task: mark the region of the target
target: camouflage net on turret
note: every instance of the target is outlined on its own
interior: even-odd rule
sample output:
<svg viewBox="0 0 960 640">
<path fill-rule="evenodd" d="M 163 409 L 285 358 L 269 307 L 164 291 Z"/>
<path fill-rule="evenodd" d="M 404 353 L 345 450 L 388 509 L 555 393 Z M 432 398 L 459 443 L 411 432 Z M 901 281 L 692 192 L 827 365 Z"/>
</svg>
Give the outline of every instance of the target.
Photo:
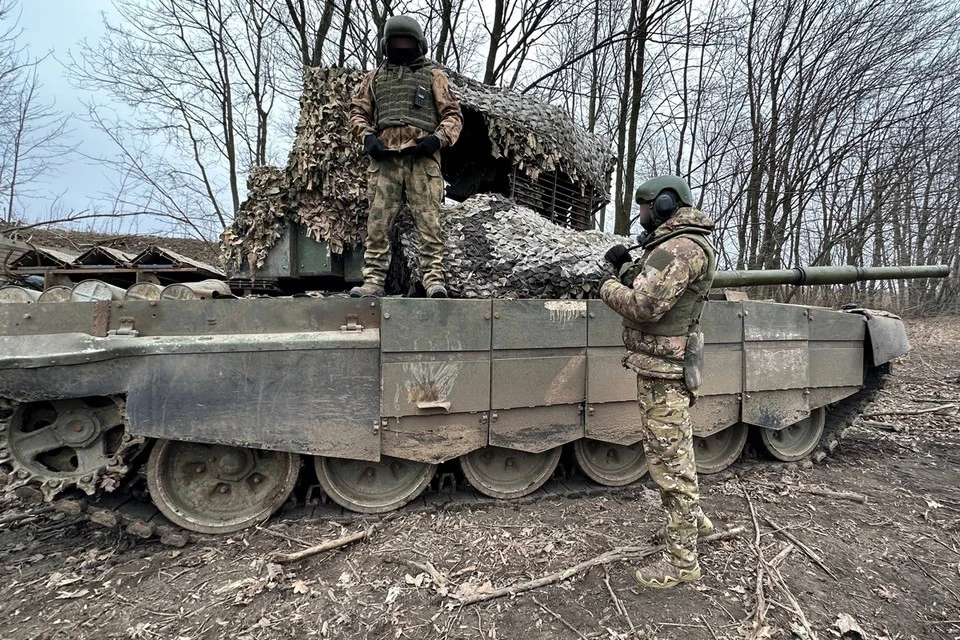
<svg viewBox="0 0 960 640">
<path fill-rule="evenodd" d="M 446 283 L 452 296 L 466 298 L 597 298 L 599 280 L 613 273 L 612 267 L 603 261 L 604 252 L 615 244 L 633 245 L 634 239 L 596 231 L 574 232 L 548 221 L 533 211 L 498 195 L 479 195 L 453 207 L 444 207 L 442 214 L 444 238 L 444 268 Z M 410 284 L 421 281 L 422 275 L 419 264 L 418 235 L 408 213 L 398 217 L 400 252 L 404 262 L 402 272 L 410 281 L 389 283 L 396 292 L 405 293 Z"/>
<path fill-rule="evenodd" d="M 541 174 L 559 169 L 581 185 L 581 191 L 591 184 L 606 192 L 607 177 L 613 165 L 611 149 L 600 137 L 577 129 L 570 118 L 561 108 L 514 91 L 499 89 L 482 84 L 447 69 L 453 88 L 463 108 L 481 113 L 485 122 L 494 157 L 507 157 L 534 182 Z"/>
<path fill-rule="evenodd" d="M 351 132 L 348 111 L 350 99 L 362 76 L 361 72 L 353 70 L 307 68 L 304 75 L 304 91 L 300 100 L 300 116 L 286 171 L 289 182 L 288 205 L 296 213 L 311 238 L 329 243 L 332 253 L 343 253 L 343 247 L 356 245 L 365 238 L 367 211 L 367 161 L 362 147 Z"/>
<path fill-rule="evenodd" d="M 267 254 L 290 220 L 299 222 L 313 238 L 327 243 L 335 254 L 364 240 L 368 206 L 366 195 L 368 161 L 360 144 L 351 134 L 348 115 L 349 99 L 364 73 L 356 70 L 309 68 L 305 70 L 296 135 L 286 168 L 260 167 L 253 170 L 248 181 L 248 196 L 239 209 L 233 225 L 222 235 L 225 264 L 237 266 L 248 264 L 251 272 L 263 265 Z M 465 111 L 475 110 L 483 119 L 494 157 L 507 157 L 519 171 L 534 181 L 543 173 L 559 169 L 593 192 L 606 193 L 607 178 L 612 162 L 610 151 L 598 137 L 576 130 L 569 118 L 558 108 L 517 93 L 488 87 L 450 72 L 451 83 Z M 464 292 L 481 291 L 484 287 L 469 286 Z M 569 231 L 557 234 L 557 238 L 572 238 Z M 531 285 L 517 286 L 518 290 L 532 292 Z M 523 216 L 539 217 L 525 208 Z M 491 291 L 504 287 L 490 284 Z"/>
<path fill-rule="evenodd" d="M 233 224 L 222 233 L 221 246 L 224 263 L 236 267 L 240 266 L 245 259 L 253 272 L 255 266 L 262 266 L 268 251 L 280 236 L 285 228 L 288 215 L 285 200 L 288 190 L 286 173 L 275 167 L 265 166 L 252 169 L 247 181 L 248 198 L 241 205 Z"/>
</svg>

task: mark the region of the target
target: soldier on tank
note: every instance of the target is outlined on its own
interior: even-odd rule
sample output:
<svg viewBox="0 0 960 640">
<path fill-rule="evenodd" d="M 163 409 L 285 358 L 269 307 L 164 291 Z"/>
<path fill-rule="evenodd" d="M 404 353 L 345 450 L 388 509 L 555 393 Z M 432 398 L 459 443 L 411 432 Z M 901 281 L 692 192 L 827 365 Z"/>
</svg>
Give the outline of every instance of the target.
<svg viewBox="0 0 960 640">
<path fill-rule="evenodd" d="M 641 585 L 654 588 L 669 588 L 702 577 L 697 557 L 697 538 L 712 533 L 714 526 L 701 509 L 693 445 L 693 434 L 689 408 L 699 386 L 702 369 L 703 340 L 699 328 L 700 316 L 716 271 L 715 251 L 708 239 L 715 224 L 694 207 L 689 185 L 677 176 L 661 176 L 644 182 L 635 192 L 642 226 L 648 233 L 642 246 L 643 256 L 633 262 L 627 248 L 618 244 L 604 255 L 619 273 L 619 278 L 610 277 L 601 285 L 600 298 L 623 318 L 623 340 L 628 351 L 623 364 L 638 374 L 638 396 L 644 449 L 652 479 L 658 484 L 668 521 L 661 533 L 667 547 L 663 558 L 636 571 L 635 578 Z"/>
<path fill-rule="evenodd" d="M 393 16 L 387 20 L 380 44 L 384 60 L 381 66 L 364 77 L 350 104 L 350 120 L 353 133 L 361 140 L 370 159 L 368 174 L 369 213 L 363 271 L 364 284 L 351 290 L 351 296 L 383 296 L 386 274 L 390 260 L 389 232 L 404 199 L 409 206 L 420 240 L 420 255 L 424 287 L 429 298 L 447 298 L 442 265 L 442 243 L 439 217 L 444 185 L 440 169 L 440 149 L 452 146 L 460 135 L 462 124 L 460 105 L 451 90 L 446 74 L 426 60 L 427 42 L 417 21 L 408 16 Z"/>
</svg>

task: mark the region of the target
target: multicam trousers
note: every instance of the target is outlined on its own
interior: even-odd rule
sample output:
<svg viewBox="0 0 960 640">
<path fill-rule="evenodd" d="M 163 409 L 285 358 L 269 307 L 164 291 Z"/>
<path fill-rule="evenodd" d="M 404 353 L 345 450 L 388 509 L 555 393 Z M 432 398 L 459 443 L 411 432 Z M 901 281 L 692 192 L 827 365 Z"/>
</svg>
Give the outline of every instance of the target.
<svg viewBox="0 0 960 640">
<path fill-rule="evenodd" d="M 638 402 L 640 407 L 643 444 L 652 479 L 659 485 L 662 503 L 667 513 L 666 540 L 668 562 L 679 568 L 691 568 L 697 564 L 697 525 L 702 513 L 700 508 L 698 482 L 694 457 L 692 423 L 689 413 L 690 395 L 683 381 L 651 378 L 638 375 Z"/>
<path fill-rule="evenodd" d="M 420 256 L 424 287 L 428 288 L 434 284 L 443 284 L 440 208 L 443 194 L 443 181 L 438 162 L 432 157 L 395 156 L 379 161 L 371 160 L 368 170 L 368 196 L 370 205 L 363 272 L 364 282 L 383 286 L 390 260 L 389 234 L 397 213 L 406 199 L 420 237 Z"/>
</svg>

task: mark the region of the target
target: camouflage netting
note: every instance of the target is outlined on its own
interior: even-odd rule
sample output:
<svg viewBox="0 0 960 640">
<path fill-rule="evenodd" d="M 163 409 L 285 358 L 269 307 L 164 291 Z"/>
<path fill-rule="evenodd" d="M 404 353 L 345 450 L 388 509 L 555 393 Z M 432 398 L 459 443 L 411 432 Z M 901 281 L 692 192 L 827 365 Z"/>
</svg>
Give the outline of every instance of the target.
<svg viewBox="0 0 960 640">
<path fill-rule="evenodd" d="M 353 92 L 362 77 L 362 71 L 319 68 L 305 69 L 300 115 L 293 146 L 285 170 L 266 166 L 254 169 L 248 181 L 248 198 L 240 207 L 233 225 L 223 233 L 224 263 L 238 267 L 246 263 L 253 269 L 261 265 L 289 219 L 303 224 L 311 237 L 328 243 L 335 254 L 364 240 L 367 213 L 366 188 L 367 160 L 358 141 L 351 134 L 347 109 Z M 558 108 L 512 92 L 487 87 L 451 72 L 451 81 L 465 112 L 473 111 L 482 118 L 493 157 L 505 157 L 533 181 L 542 173 L 559 169 L 575 180 L 581 192 L 606 194 L 612 155 L 598 137 L 576 130 L 569 118 Z"/>
<path fill-rule="evenodd" d="M 528 208 L 516 205 L 505 197 L 491 194 L 475 196 L 460 204 L 443 208 L 444 253 L 444 273 L 451 296 L 466 298 L 596 298 L 599 280 L 614 271 L 602 258 L 607 249 L 616 244 L 633 245 L 634 239 L 596 231 L 574 232 L 546 220 Z M 387 282 L 393 291 L 406 294 L 412 283 L 421 281 L 418 251 L 418 235 L 408 214 L 398 217 L 399 242 L 404 262 L 401 269 L 392 271 L 403 274 L 404 281 Z"/>
<path fill-rule="evenodd" d="M 446 70 L 463 108 L 477 111 L 483 115 L 494 156 L 508 158 L 533 181 L 537 180 L 541 173 L 560 169 L 581 186 L 581 191 L 591 185 L 604 194 L 613 162 L 611 149 L 600 137 L 577 129 L 568 115 L 559 107 L 513 91 L 497 89 L 477 82 L 450 70 Z"/>
<path fill-rule="evenodd" d="M 252 169 L 247 181 L 248 198 L 241 205 L 233 224 L 223 232 L 221 238 L 223 257 L 225 264 L 239 267 L 245 258 L 253 272 L 253 266 L 262 266 L 268 251 L 280 236 L 285 228 L 288 216 L 285 198 L 288 191 L 286 174 L 276 167 L 266 166 Z"/>
<path fill-rule="evenodd" d="M 362 76 L 360 71 L 308 67 L 304 75 L 304 91 L 300 100 L 301 109 L 294 142 L 286 170 L 289 181 L 288 206 L 298 213 L 300 222 L 306 227 L 309 236 L 329 244 L 332 252 L 342 254 L 344 247 L 359 244 L 365 237 L 367 210 L 367 186 L 366 169 L 368 162 L 359 143 L 351 133 L 348 111 L 350 99 Z"/>
</svg>

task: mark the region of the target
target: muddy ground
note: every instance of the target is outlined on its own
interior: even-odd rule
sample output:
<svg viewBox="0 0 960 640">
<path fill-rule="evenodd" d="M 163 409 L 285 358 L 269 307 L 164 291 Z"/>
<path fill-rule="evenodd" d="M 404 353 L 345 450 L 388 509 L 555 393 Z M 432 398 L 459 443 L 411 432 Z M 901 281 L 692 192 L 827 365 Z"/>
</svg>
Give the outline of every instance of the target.
<svg viewBox="0 0 960 640">
<path fill-rule="evenodd" d="M 960 318 L 910 322 L 914 351 L 900 362 L 867 413 L 928 411 L 912 415 L 877 414 L 849 430 L 839 451 L 818 465 L 783 465 L 760 459 L 750 450 L 731 472 L 702 479 L 703 506 L 719 524 L 744 528 L 739 538 L 702 546 L 703 581 L 666 592 L 639 589 L 631 578 L 637 559 L 597 565 L 565 581 L 471 606 L 459 606 L 457 598 L 516 584 L 556 572 L 621 547 L 646 547 L 661 518 L 656 493 L 643 486 L 571 497 L 556 482 L 531 505 L 448 504 L 442 495 L 429 496 L 429 506 L 378 517 L 310 518 L 311 509 L 297 509 L 243 534 L 203 539 L 179 550 L 62 516 L 46 516 L 0 527 L 0 637 L 5 638 L 498 638 L 647 638 L 707 640 L 728 638 L 870 638 L 960 638 L 960 356 Z M 268 562 L 270 552 L 295 550 L 373 526 L 368 540 L 294 563 L 279 565 Z M 842 496 L 809 493 L 810 488 L 853 494 Z"/>
</svg>

